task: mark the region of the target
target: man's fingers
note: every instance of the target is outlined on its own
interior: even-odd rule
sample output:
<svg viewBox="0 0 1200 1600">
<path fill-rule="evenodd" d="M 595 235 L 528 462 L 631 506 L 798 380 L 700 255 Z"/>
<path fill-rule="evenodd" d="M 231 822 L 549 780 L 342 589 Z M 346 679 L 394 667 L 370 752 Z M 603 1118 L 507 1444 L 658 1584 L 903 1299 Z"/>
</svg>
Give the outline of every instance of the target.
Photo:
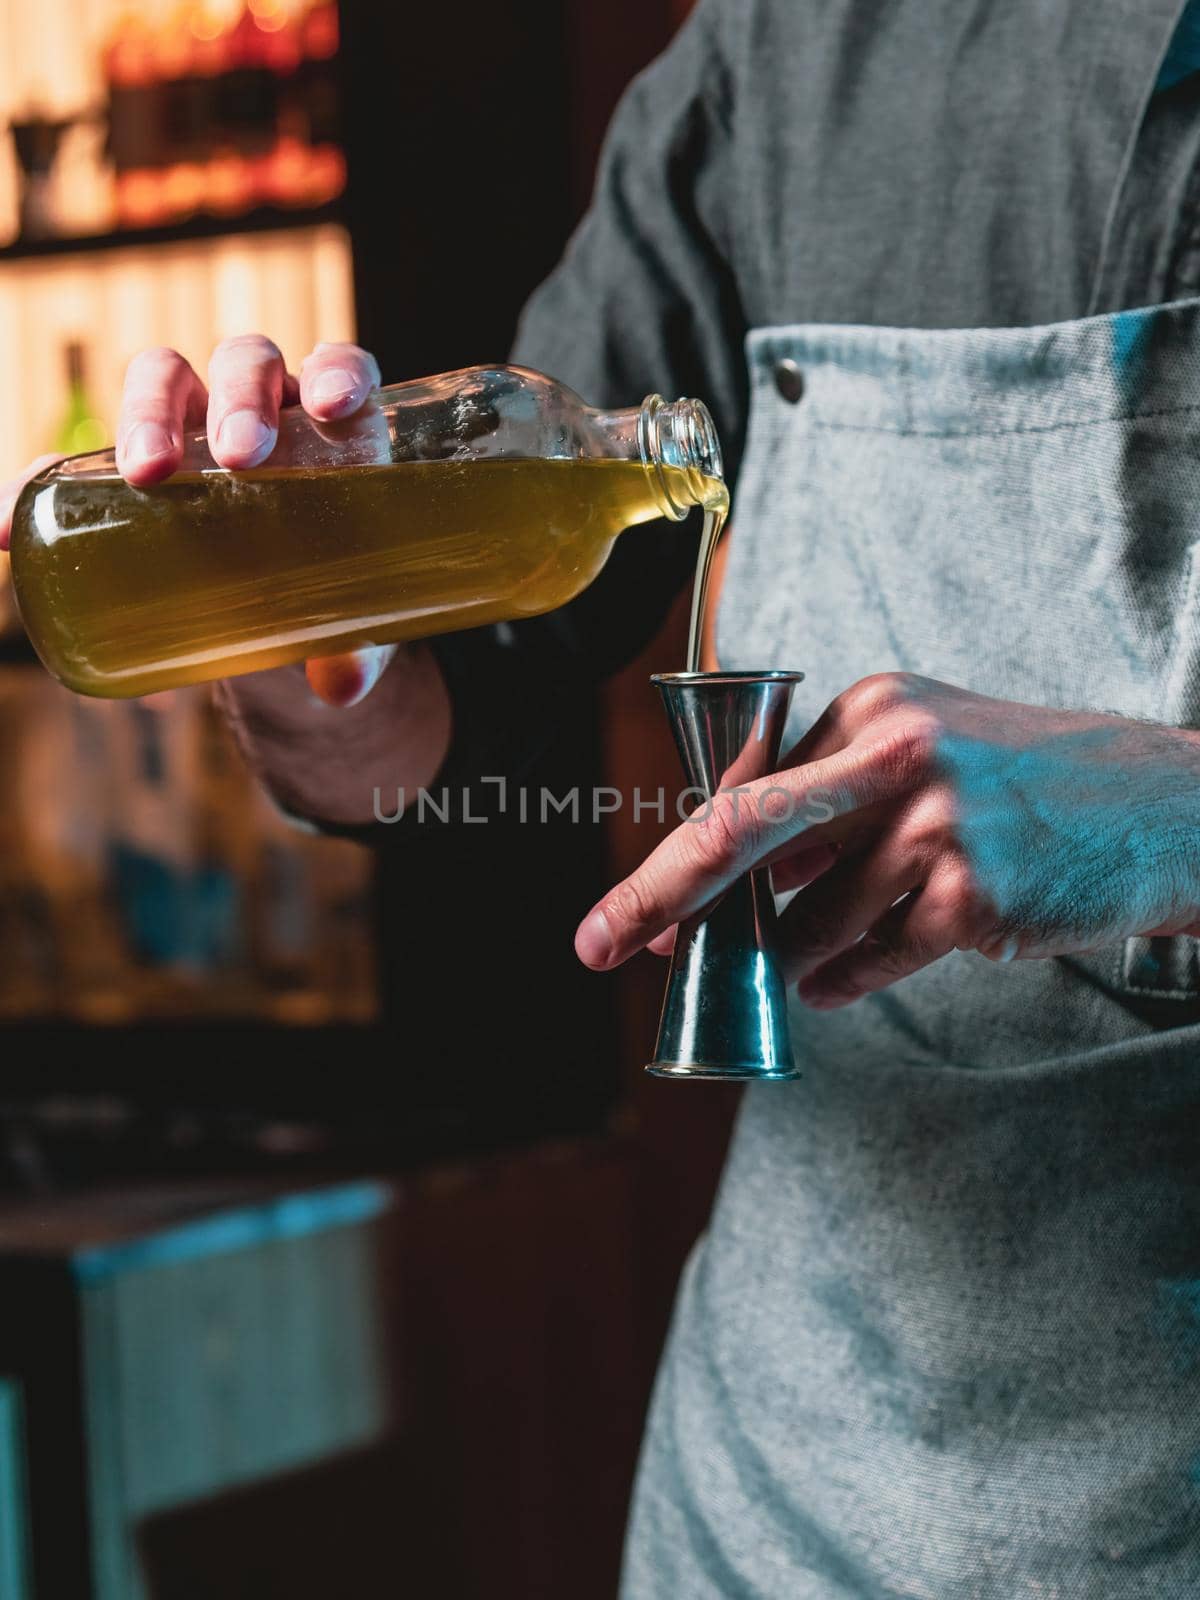
<svg viewBox="0 0 1200 1600">
<path fill-rule="evenodd" d="M 119 472 L 131 483 L 142 487 L 159 481 L 176 470 L 182 457 L 184 430 L 190 425 L 198 426 L 203 420 L 206 392 L 199 377 L 179 353 L 163 346 L 139 352 L 128 365 L 116 438 L 116 461 Z"/>
<path fill-rule="evenodd" d="M 306 411 L 318 420 L 330 420 L 352 414 L 362 406 L 371 390 L 380 383 L 380 370 L 374 357 L 356 345 L 347 343 L 323 343 L 317 345 L 300 367 L 299 398 Z"/>
<path fill-rule="evenodd" d="M 218 464 L 232 470 L 245 470 L 262 464 L 274 448 L 277 439 L 279 415 L 285 388 L 285 366 L 278 346 L 262 335 L 252 334 L 225 340 L 214 352 L 209 367 L 208 435 L 210 448 Z"/>
<path fill-rule="evenodd" d="M 837 862 L 841 849 L 840 843 L 832 841 L 794 851 L 771 865 L 771 882 L 775 893 L 781 894 L 806 887 Z"/>
<path fill-rule="evenodd" d="M 825 872 L 838 860 L 840 849 L 839 844 L 826 844 L 795 851 L 771 867 L 771 882 L 773 891 L 778 894 L 806 886 Z M 674 949 L 678 925 L 674 923 L 647 944 L 648 951 L 657 955 L 670 955 Z"/>
<path fill-rule="evenodd" d="M 864 854 L 839 861 L 798 894 L 781 915 L 779 929 L 779 950 L 788 980 L 802 979 L 849 949 L 888 913 L 889 909 L 919 882 L 920 867 L 889 837 Z"/>
<path fill-rule="evenodd" d="M 62 459 L 61 454 L 48 453 L 38 457 L 28 465 L 20 475 L 0 486 L 0 552 L 9 549 L 12 516 L 16 501 L 24 485 L 41 471 Z"/>
<path fill-rule="evenodd" d="M 865 828 L 874 825 L 879 803 L 896 799 L 918 780 L 919 760 L 906 737 L 863 742 L 810 765 L 775 774 L 715 796 L 657 846 L 643 865 L 593 908 L 576 933 L 576 951 L 583 963 L 599 971 L 617 965 L 680 919 L 702 909 L 748 869 L 782 858 L 802 838 L 807 848 L 845 838 L 859 819 Z"/>
<path fill-rule="evenodd" d="M 930 681 L 909 673 L 887 672 L 871 675 L 856 682 L 835 698 L 788 753 L 780 765 L 787 767 L 810 764 L 824 759 L 861 738 L 873 725 L 885 721 L 910 720 L 916 729 L 921 723 L 920 704 L 922 695 L 931 687 Z"/>
<path fill-rule="evenodd" d="M 397 646 L 387 645 L 309 660 L 306 664 L 306 675 L 310 687 L 317 696 L 331 706 L 344 709 L 360 703 L 377 683 L 396 652 Z"/>
<path fill-rule="evenodd" d="M 907 896 L 885 914 L 861 941 L 809 974 L 798 985 L 801 1000 L 817 1009 L 834 1009 L 851 1003 L 867 994 L 885 988 L 949 954 L 957 945 L 953 921 L 925 888 Z"/>
</svg>

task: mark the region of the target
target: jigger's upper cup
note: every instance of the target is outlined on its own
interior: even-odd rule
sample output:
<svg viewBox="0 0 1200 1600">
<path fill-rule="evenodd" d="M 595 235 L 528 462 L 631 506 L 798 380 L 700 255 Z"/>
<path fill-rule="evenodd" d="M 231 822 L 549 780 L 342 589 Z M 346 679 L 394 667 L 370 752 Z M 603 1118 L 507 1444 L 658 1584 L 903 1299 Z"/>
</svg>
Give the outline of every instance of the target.
<svg viewBox="0 0 1200 1600">
<path fill-rule="evenodd" d="M 774 670 L 759 672 L 687 672 L 652 675 L 651 680 L 660 690 L 688 783 L 711 797 L 719 789 L 734 788 L 775 771 L 794 688 L 804 677 L 803 672 Z"/>
<path fill-rule="evenodd" d="M 787 1019 L 786 988 L 774 948 L 775 908 L 767 870 L 759 869 L 734 882 L 704 913 L 681 921 L 674 946 L 655 1054 L 646 1070 L 655 1076 L 758 1080 L 796 1078 Z M 710 798 L 720 790 L 737 790 L 776 770 L 793 690 L 804 674 L 787 671 L 659 674 L 651 678 L 661 693 L 689 787 Z"/>
</svg>

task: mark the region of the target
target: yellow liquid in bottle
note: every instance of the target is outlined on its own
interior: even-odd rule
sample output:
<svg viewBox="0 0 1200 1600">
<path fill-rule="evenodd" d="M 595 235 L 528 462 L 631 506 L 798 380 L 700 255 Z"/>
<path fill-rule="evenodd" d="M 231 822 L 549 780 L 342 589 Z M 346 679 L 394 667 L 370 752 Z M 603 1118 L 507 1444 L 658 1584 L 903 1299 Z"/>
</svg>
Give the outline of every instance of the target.
<svg viewBox="0 0 1200 1600">
<path fill-rule="evenodd" d="M 369 644 L 399 641 L 542 613 L 566 604 L 597 576 L 622 529 L 661 516 L 650 475 L 639 461 L 525 459 L 419 463 L 313 471 L 180 474 L 151 489 L 132 489 L 120 477 L 33 480 L 17 503 L 12 538 L 14 585 L 25 625 L 47 669 L 75 691 L 103 696 L 135 696 Z M 678 468 L 665 468 L 673 499 L 688 499 L 687 476 Z M 727 506 L 725 485 L 705 478 L 706 500 Z"/>
</svg>

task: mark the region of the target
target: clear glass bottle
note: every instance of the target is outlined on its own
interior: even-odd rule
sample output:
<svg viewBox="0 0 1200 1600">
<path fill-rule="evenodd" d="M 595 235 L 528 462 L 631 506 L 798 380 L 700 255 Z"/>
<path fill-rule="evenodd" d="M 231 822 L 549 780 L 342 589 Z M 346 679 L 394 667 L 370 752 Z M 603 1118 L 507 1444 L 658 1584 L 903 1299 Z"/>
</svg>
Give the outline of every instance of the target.
<svg viewBox="0 0 1200 1600">
<path fill-rule="evenodd" d="M 188 437 L 182 470 L 152 489 L 133 489 L 118 475 L 112 450 L 63 461 L 30 480 L 16 506 L 12 536 L 12 571 L 17 602 L 32 642 L 50 673 L 77 692 L 131 697 L 361 646 L 414 638 L 547 612 L 572 599 L 597 577 L 622 529 L 665 516 L 678 521 L 697 505 L 719 517 L 727 502 L 715 429 L 702 403 L 651 396 L 639 407 L 615 411 L 591 410 L 570 390 L 541 374 L 515 367 L 478 367 L 379 389 L 359 415 L 340 423 L 318 424 L 297 408 L 283 413 L 277 447 L 264 467 L 236 474 L 215 466 L 202 433 Z"/>
</svg>

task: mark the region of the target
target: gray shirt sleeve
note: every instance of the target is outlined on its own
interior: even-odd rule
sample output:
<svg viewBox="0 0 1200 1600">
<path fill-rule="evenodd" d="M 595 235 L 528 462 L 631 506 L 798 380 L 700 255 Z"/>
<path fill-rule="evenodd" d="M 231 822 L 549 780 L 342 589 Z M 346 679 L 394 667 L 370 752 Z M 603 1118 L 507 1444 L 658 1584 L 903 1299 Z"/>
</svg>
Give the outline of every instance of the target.
<svg viewBox="0 0 1200 1600">
<path fill-rule="evenodd" d="M 703 398 L 716 418 L 728 469 L 735 470 L 745 426 L 746 388 L 743 358 L 743 316 L 730 259 L 730 132 L 733 109 L 729 55 L 722 33 L 730 7 L 703 0 L 667 51 L 634 81 L 622 100 L 607 136 L 592 204 L 556 270 L 531 298 L 522 315 L 512 359 L 566 382 L 591 406 L 635 406 L 650 392 Z M 643 526 L 619 538 L 610 562 L 592 587 L 565 608 L 543 617 L 430 640 L 449 685 L 455 709 L 455 742 L 441 781 L 460 786 L 485 773 L 519 778 L 586 687 L 630 659 L 653 635 L 693 568 L 698 528 L 692 523 Z"/>
</svg>

